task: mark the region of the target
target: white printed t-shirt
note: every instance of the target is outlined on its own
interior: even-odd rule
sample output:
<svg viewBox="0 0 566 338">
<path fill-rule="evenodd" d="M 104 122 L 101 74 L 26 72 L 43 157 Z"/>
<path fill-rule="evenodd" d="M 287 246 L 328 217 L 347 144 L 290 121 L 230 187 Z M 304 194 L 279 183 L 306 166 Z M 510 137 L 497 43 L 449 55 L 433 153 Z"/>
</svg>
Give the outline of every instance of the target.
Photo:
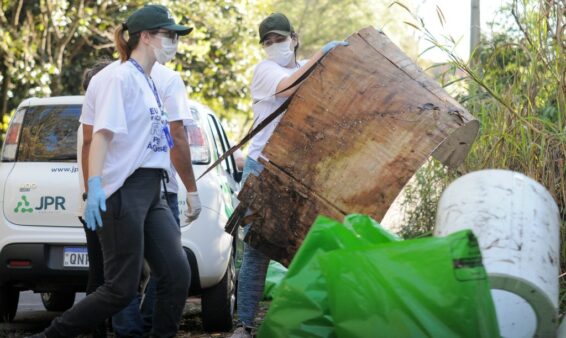
<svg viewBox="0 0 566 338">
<path fill-rule="evenodd" d="M 122 186 L 126 179 L 138 168 L 156 168 L 169 170 L 170 166 L 169 148 L 163 132 L 163 121 L 166 117 L 162 115 L 154 95 L 146 78 L 131 62 L 125 62 L 104 73 L 99 82 L 92 88 L 97 92 L 93 95 L 94 103 L 94 111 L 89 112 L 88 108 L 82 112 L 80 122 L 93 125 L 93 134 L 100 130 L 108 130 L 113 133 L 113 137 L 109 145 L 102 170 L 102 186 L 107 198 Z M 87 92 L 92 89 L 90 85 Z"/>
<path fill-rule="evenodd" d="M 156 62 L 152 68 L 151 76 L 156 86 L 160 98 L 168 115 L 169 122 L 178 121 L 183 120 L 185 124 L 192 120 L 185 86 L 179 74 L 165 66 Z M 107 66 L 96 74 L 91 80 L 85 96 L 81 115 L 80 122 L 89 125 L 93 125 L 94 121 L 95 102 L 96 96 L 100 94 L 99 86 L 105 86 L 109 77 L 122 62 L 118 60 Z M 178 185 L 175 178 L 176 174 L 172 165 L 168 171 L 170 180 L 167 184 L 167 191 L 176 193 L 178 190 Z M 81 162 L 79 154 L 78 159 L 81 183 L 81 191 L 85 191 L 84 188 Z"/>
<path fill-rule="evenodd" d="M 277 85 L 284 79 L 288 77 L 305 64 L 307 60 L 299 61 L 297 68 L 289 68 L 283 67 L 271 60 L 263 60 L 255 67 L 251 87 L 251 91 L 253 102 L 254 122 L 254 128 L 284 103 L 287 97 L 275 97 Z M 253 138 L 249 148 L 248 155 L 252 159 L 257 160 L 283 115 L 283 113 L 257 134 Z"/>
</svg>

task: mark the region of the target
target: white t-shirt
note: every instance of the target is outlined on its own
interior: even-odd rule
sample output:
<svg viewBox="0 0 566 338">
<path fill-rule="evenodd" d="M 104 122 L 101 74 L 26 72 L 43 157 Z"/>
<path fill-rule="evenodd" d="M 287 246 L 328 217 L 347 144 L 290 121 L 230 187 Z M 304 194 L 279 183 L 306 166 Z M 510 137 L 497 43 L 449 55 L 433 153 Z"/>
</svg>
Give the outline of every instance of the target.
<svg viewBox="0 0 566 338">
<path fill-rule="evenodd" d="M 183 120 L 185 123 L 192 120 L 192 116 L 190 113 L 188 100 L 185 86 L 179 74 L 165 66 L 156 62 L 152 68 L 151 76 L 156 86 L 159 96 L 168 115 L 169 122 Z M 100 92 L 99 86 L 105 86 L 109 78 L 114 72 L 116 68 L 121 65 L 121 61 L 117 60 L 104 68 L 92 78 L 87 91 L 85 95 L 80 122 L 86 124 L 93 125 L 96 97 Z M 167 192 L 178 192 L 178 185 L 175 178 L 176 174 L 172 164 L 168 171 L 170 180 L 167 184 Z M 82 178 L 82 168 L 80 158 L 78 159 L 82 192 L 84 190 Z"/>
<path fill-rule="evenodd" d="M 168 114 L 168 118 L 169 122 L 181 120 L 193 120 L 189 110 L 189 103 L 183 81 L 178 73 L 161 64 L 156 62 L 152 68 L 151 76 L 157 88 L 159 96 L 163 103 Z M 120 65 L 122 61 L 118 60 L 108 65 L 96 74 L 91 80 L 88 87 L 83 104 L 80 122 L 86 124 L 92 125 L 94 117 L 94 104 L 95 98 L 99 91 L 97 87 L 101 84 L 105 85 L 107 77 L 113 73 L 114 69 Z M 180 93 L 184 95 L 175 95 Z"/>
<path fill-rule="evenodd" d="M 80 122 L 93 125 L 93 133 L 103 129 L 109 130 L 114 134 L 107 152 L 102 173 L 102 185 L 107 198 L 122 186 L 125 180 L 138 168 L 153 168 L 170 169 L 169 148 L 163 130 L 163 120 L 168 117 L 162 115 L 154 95 L 145 76 L 130 62 L 125 62 L 110 68 L 106 68 L 94 77 L 89 85 L 85 99 L 88 103 L 84 105 Z"/>
<path fill-rule="evenodd" d="M 255 67 L 251 87 L 251 91 L 253 102 L 254 122 L 255 127 L 284 103 L 287 97 L 275 97 L 277 85 L 284 79 L 288 77 L 305 64 L 306 60 L 298 62 L 297 68 L 286 68 L 281 66 L 275 62 L 270 60 L 263 60 Z M 250 145 L 248 155 L 252 159 L 257 160 L 283 115 L 281 115 L 253 137 Z"/>
</svg>

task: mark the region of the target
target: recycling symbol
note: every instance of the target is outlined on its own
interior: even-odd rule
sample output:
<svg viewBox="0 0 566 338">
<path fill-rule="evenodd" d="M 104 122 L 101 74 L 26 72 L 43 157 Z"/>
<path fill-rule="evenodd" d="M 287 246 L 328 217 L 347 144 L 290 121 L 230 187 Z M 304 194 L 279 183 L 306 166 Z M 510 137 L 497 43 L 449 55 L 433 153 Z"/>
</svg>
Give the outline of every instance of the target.
<svg viewBox="0 0 566 338">
<path fill-rule="evenodd" d="M 29 207 L 31 205 L 30 204 L 25 195 L 22 195 L 21 197 L 22 201 L 19 201 L 16 208 L 14 210 L 15 213 L 17 213 L 21 211 L 23 213 L 27 213 L 25 212 L 31 213 L 33 212 L 33 208 Z"/>
</svg>

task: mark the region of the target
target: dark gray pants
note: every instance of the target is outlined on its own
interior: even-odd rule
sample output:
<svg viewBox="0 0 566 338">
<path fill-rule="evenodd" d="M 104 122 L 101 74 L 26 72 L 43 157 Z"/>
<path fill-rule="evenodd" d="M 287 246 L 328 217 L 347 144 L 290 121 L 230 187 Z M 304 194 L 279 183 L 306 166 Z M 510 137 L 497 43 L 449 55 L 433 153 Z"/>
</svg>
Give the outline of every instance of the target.
<svg viewBox="0 0 566 338">
<path fill-rule="evenodd" d="M 156 169 L 139 169 L 129 177 L 121 188 L 107 199 L 107 212 L 102 214 L 103 227 L 97 230 L 104 258 L 104 284 L 95 291 L 53 321 L 45 331 L 46 337 L 73 337 L 88 330 L 123 309 L 136 297 L 143 262 L 144 254 L 157 281 L 157 289 L 154 310 L 152 337 L 175 337 L 188 293 L 190 278 L 190 270 L 188 261 L 181 245 L 179 228 L 165 200 L 161 198 L 160 189 L 161 171 Z"/>
</svg>

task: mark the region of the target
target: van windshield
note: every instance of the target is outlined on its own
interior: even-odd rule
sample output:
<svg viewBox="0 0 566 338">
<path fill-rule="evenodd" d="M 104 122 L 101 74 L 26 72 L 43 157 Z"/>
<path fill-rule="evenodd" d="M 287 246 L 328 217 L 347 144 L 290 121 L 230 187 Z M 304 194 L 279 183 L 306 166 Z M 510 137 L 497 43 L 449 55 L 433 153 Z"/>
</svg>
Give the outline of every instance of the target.
<svg viewBox="0 0 566 338">
<path fill-rule="evenodd" d="M 79 118 L 81 111 L 81 105 L 47 105 L 43 106 L 31 106 L 26 111 L 23 121 L 20 140 L 18 148 L 17 157 L 17 162 L 46 162 L 51 161 L 72 162 L 76 161 L 77 134 L 77 130 L 79 126 Z"/>
</svg>

